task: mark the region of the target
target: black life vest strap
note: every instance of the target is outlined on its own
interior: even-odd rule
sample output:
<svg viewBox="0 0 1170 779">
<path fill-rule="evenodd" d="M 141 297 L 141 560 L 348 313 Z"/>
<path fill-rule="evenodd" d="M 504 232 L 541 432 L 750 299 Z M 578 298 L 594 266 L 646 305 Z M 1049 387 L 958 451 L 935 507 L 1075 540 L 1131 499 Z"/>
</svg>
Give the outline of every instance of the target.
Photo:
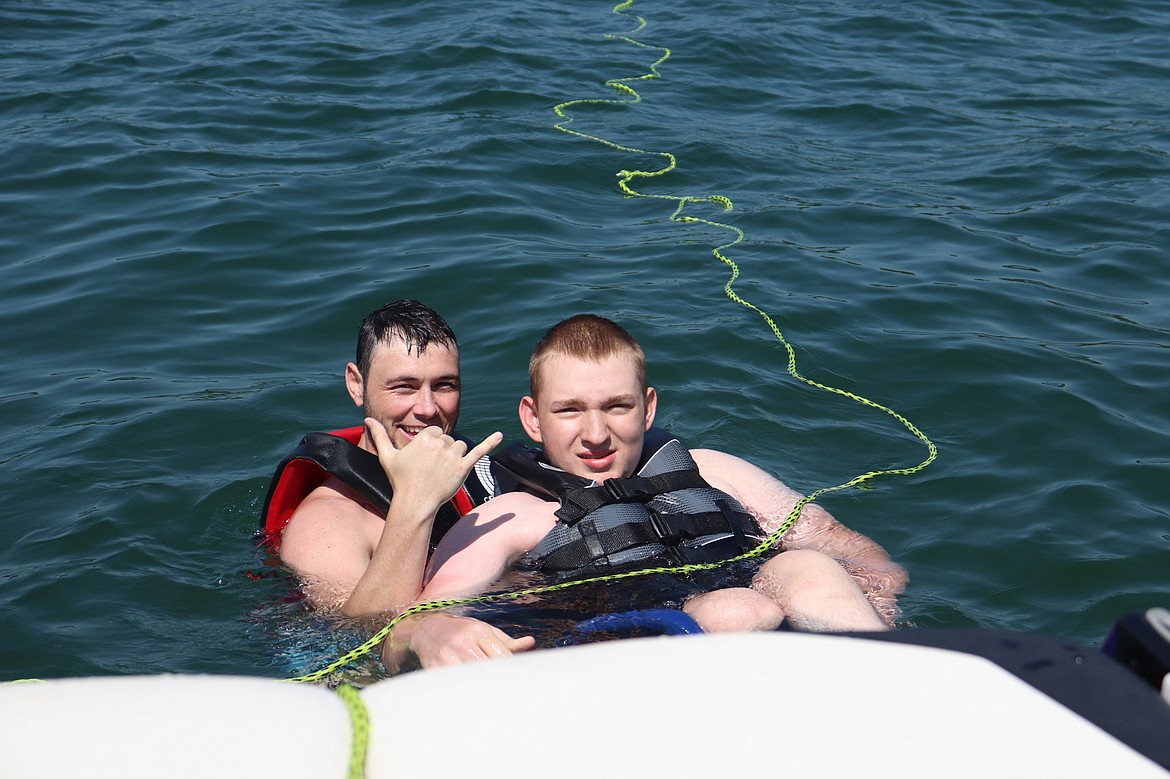
<svg viewBox="0 0 1170 779">
<path fill-rule="evenodd" d="M 695 469 L 669 472 L 653 476 L 608 479 L 597 487 L 582 487 L 565 490 L 560 497 L 563 506 L 555 513 L 558 519 L 566 524 L 571 525 L 601 507 L 617 503 L 646 503 L 657 495 L 689 488 L 711 488 Z"/>
<path fill-rule="evenodd" d="M 497 482 L 497 492 L 502 493 L 525 490 L 551 501 L 559 501 L 561 495 L 565 490 L 592 484 L 590 480 L 570 474 L 562 470 L 541 465 L 541 456 L 539 452 L 520 443 L 513 443 L 502 451 L 492 455 L 491 460 L 493 472 Z"/>
<path fill-rule="evenodd" d="M 679 544 L 691 539 L 729 533 L 738 538 L 742 535 L 742 530 L 729 522 L 728 517 L 720 512 L 695 514 L 661 515 L 649 512 L 650 522 L 624 523 L 599 532 L 592 522 L 581 522 L 575 526 L 580 535 L 575 541 L 553 551 L 541 560 L 540 567 L 547 571 L 573 571 L 587 566 L 600 567 L 607 566 L 609 557 L 634 548 L 654 544 L 661 545 L 678 557 L 680 553 Z"/>
<path fill-rule="evenodd" d="M 339 437 L 325 433 L 314 432 L 306 435 L 285 461 L 300 459 L 312 462 L 359 493 L 379 513 L 384 515 L 389 509 L 392 497 L 392 488 L 377 456 Z"/>
<path fill-rule="evenodd" d="M 315 432 L 306 435 L 280 467 L 295 459 L 306 460 L 313 463 L 357 492 L 382 516 L 388 512 L 392 497 L 392 489 L 389 480 L 376 455 L 340 437 L 325 433 Z M 441 538 L 460 518 L 459 512 L 451 501 L 446 501 L 438 508 L 432 528 L 430 544 L 435 545 Z M 470 480 L 478 482 L 473 473 Z"/>
</svg>

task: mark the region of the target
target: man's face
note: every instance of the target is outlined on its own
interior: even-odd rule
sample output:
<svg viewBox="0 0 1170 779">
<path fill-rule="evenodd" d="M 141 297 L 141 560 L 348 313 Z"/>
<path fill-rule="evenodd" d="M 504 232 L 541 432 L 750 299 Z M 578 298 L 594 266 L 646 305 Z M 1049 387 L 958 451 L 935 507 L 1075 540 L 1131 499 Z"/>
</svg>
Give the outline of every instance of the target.
<svg viewBox="0 0 1170 779">
<path fill-rule="evenodd" d="M 525 397 L 520 404 L 521 422 L 529 436 L 540 443 L 551 463 L 572 474 L 600 481 L 633 475 L 641 455 L 644 433 L 652 423 L 656 406 L 656 396 L 653 388 L 641 388 L 632 357 L 612 356 L 598 363 L 561 355 L 552 355 L 542 366 L 540 399 Z"/>
<path fill-rule="evenodd" d="M 415 349 L 408 353 L 404 341 L 396 337 L 389 342 L 378 342 L 372 351 L 369 373 L 363 380 L 353 362 L 347 366 L 346 377 L 347 387 L 355 403 L 364 409 L 364 414 L 377 420 L 384 425 L 395 448 L 402 449 L 425 427 L 434 426 L 449 434 L 453 431 L 458 417 L 460 398 L 460 380 L 458 351 L 433 342 L 421 355 Z"/>
</svg>

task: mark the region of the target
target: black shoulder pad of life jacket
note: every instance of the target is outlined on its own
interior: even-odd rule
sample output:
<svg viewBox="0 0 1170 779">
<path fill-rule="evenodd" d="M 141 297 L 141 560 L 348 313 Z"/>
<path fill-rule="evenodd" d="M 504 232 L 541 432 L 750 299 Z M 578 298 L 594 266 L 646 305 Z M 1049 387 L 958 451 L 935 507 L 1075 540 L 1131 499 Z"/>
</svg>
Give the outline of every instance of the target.
<svg viewBox="0 0 1170 779">
<path fill-rule="evenodd" d="M 499 493 L 526 490 L 545 498 L 559 501 L 566 490 L 580 488 L 592 484 L 593 480 L 571 474 L 548 464 L 541 450 L 515 442 L 501 452 L 492 455 L 491 461 Z M 676 437 L 659 428 L 652 427 L 645 433 L 641 460 L 638 465 L 639 470 L 652 455 Z"/>
<path fill-rule="evenodd" d="M 635 472 L 639 471 L 646 463 L 649 458 L 660 449 L 672 440 L 676 440 L 676 436 L 660 428 L 652 426 L 644 435 L 642 453 L 638 467 Z"/>
<path fill-rule="evenodd" d="M 289 459 L 304 459 L 315 463 L 328 473 L 360 493 L 380 513 L 384 514 L 388 511 L 392 497 L 392 487 L 376 455 L 361 448 L 340 437 L 320 432 L 306 434 Z"/>
<path fill-rule="evenodd" d="M 392 497 L 392 489 L 389 480 L 376 455 L 342 438 L 327 433 L 315 432 L 305 436 L 288 459 L 308 459 L 362 495 L 378 513 L 384 515 L 388 512 Z M 460 516 L 448 500 L 439 508 L 433 524 L 431 542 L 433 546 L 455 523 Z"/>
<path fill-rule="evenodd" d="M 549 500 L 558 500 L 562 491 L 568 488 L 588 485 L 592 482 L 543 463 L 543 452 L 516 442 L 491 457 L 493 473 L 496 479 L 498 493 L 528 491 Z"/>
</svg>

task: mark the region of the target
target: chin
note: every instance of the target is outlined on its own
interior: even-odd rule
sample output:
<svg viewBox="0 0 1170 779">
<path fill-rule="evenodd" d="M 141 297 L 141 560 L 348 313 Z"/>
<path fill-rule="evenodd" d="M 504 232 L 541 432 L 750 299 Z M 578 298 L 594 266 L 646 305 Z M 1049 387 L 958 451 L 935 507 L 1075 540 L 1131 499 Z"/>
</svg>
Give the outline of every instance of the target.
<svg viewBox="0 0 1170 779">
<path fill-rule="evenodd" d="M 612 469 L 602 473 L 590 473 L 587 478 L 591 478 L 600 483 L 610 479 L 619 478 L 623 478 L 623 472 Z"/>
</svg>

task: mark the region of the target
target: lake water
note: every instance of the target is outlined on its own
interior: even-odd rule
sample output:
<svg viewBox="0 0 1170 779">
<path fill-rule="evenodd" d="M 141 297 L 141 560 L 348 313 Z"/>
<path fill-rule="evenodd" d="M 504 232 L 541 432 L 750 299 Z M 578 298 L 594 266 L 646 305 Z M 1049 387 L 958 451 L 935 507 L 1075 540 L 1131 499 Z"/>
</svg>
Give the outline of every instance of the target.
<svg viewBox="0 0 1170 779">
<path fill-rule="evenodd" d="M 616 171 L 660 168 L 661 160 L 556 131 L 554 106 L 573 99 L 629 100 L 605 80 L 643 75 L 668 46 L 660 78 L 633 82 L 642 102 L 576 105 L 571 127 L 627 147 L 675 154 L 677 170 L 637 184 L 647 194 L 730 198 L 733 210 L 692 203 L 686 213 L 742 229 L 745 240 L 725 252 L 742 270 L 735 291 L 768 313 L 794 347 L 800 372 L 903 413 L 939 446 L 938 460 L 913 476 L 884 477 L 821 501 L 844 523 L 878 540 L 912 575 L 901 604 L 907 625 L 1041 630 L 1095 645 L 1125 611 L 1170 603 L 1170 3 L 1146 1 L 672 2 L 637 0 L 642 47 L 621 39 L 638 25 L 607 2 L 178 2 L 45 0 L 0 8 L 0 376 L 0 458 L 5 470 L 0 569 L 0 673 L 5 679 L 173 671 L 287 676 L 308 634 L 325 657 L 356 639 L 317 625 L 251 540 L 272 468 L 304 432 L 356 423 L 340 379 L 362 315 L 387 300 L 416 296 L 445 313 L 461 337 L 465 377 L 463 432 L 523 437 L 514 415 L 529 350 L 544 329 L 567 314 L 590 310 L 619 320 L 646 346 L 663 424 L 691 445 L 733 450 L 805 492 L 923 460 L 926 448 L 889 415 L 792 379 L 783 347 L 760 317 L 724 296 L 728 268 L 711 254 L 730 231 L 671 220 L 672 200 L 622 197 Z"/>
</svg>

